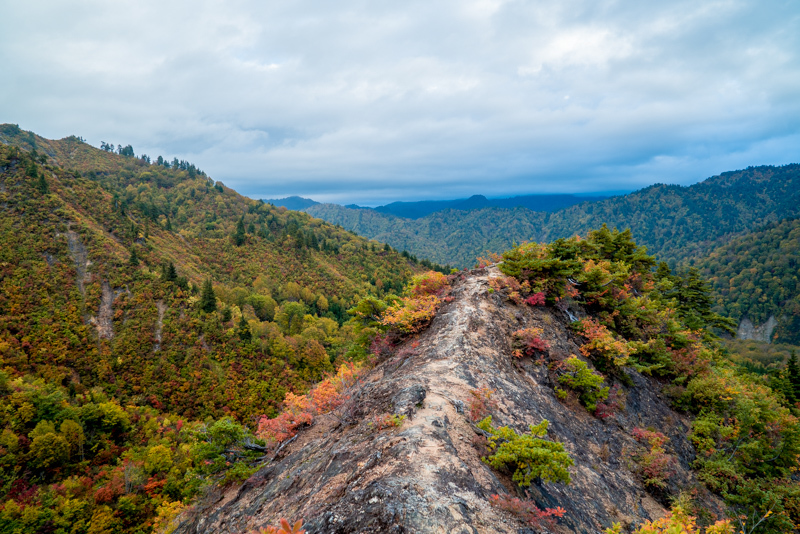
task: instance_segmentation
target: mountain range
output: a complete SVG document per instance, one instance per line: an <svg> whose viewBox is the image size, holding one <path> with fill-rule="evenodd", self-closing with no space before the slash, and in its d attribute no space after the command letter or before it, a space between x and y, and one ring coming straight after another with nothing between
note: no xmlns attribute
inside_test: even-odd
<svg viewBox="0 0 800 534"><path fill-rule="evenodd" d="M376 212L409 219L418 219L439 211L450 210L468 211L472 210L492 207L501 208L511 208L522 207L534 211L550 212L584 202L595 201L612 195L539 194L489 199L482 195L474 195L466 199L446 200L400 201L372 208L351 204L343 206L349 209L371 210ZM296 196L279 199L265 199L265 202L295 210L304 210L320 204L314 200Z"/></svg>
<svg viewBox="0 0 800 534"><path fill-rule="evenodd" d="M305 519L312 532L453 531L483 532L564 531L650 532L641 525L690 511L706 522L745 516L743 530L782 533L800 521L800 494L792 477L800 450L800 363L778 354L775 365L751 372L726 353L712 329L729 325L722 312L768 340L798 342L798 165L758 167L722 174L690 187L658 185L624 196L587 201L550 212L482 205L480 198L414 219L363 209L315 203L305 213L244 197L184 160L136 156L131 146L94 148L76 136L51 141L7 123L0 126L0 533L258 532L286 518ZM481 269L453 271L430 260L469 266L486 250L504 253Z"/></svg>
<svg viewBox="0 0 800 534"><path fill-rule="evenodd" d="M603 224L622 229L630 228L635 239L659 258L674 268L685 268L732 240L741 238L767 225L800 215L800 164L781 166L761 166L723 173L690 186L657 184L629 194L574 205L552 212L536 212L523 208L505 208L487 207L469 210L445 209L417 219L404 218L371 210L354 209L332 204L316 204L303 211L358 233L443 264L451 264L462 268L474 265L477 257L506 250L514 244L528 241L545 242L584 233ZM798 340L792 327L797 307L787 304L798 295L797 290L785 290L767 298L769 309L745 306L719 307L739 321L752 314L751 321L765 321L771 316L783 326L769 328L759 337L769 341L777 331L781 341ZM722 302L721 289L739 274L728 269L715 283L717 301Z"/></svg>

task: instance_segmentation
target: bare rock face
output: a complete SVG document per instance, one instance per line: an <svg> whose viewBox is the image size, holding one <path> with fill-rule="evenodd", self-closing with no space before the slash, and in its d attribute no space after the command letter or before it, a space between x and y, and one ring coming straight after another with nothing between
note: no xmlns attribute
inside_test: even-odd
<svg viewBox="0 0 800 534"><path fill-rule="evenodd" d="M746 317L742 317L737 331L736 338L744 340L755 340L770 343L772 338L773 333L778 324L774 316L771 315L766 322L760 325L754 325L750 319Z"/></svg>
<svg viewBox="0 0 800 534"><path fill-rule="evenodd" d="M460 534L558 532L597 533L617 520L628 526L663 515L667 493L696 485L689 468L695 453L686 438L689 421L671 409L657 382L630 370L634 385L622 388L626 395L625 409L602 421L575 402L561 402L554 393L554 377L547 365L511 356L511 332L528 327L541 328L552 361L579 354L580 339L569 331L567 313L555 309L517 306L489 290L489 278L500 274L492 269L477 271L453 283L453 301L443 306L429 328L371 371L349 402L337 411L318 418L272 461L239 487L211 493L184 518L176 533L242 533L277 522L278 518L303 519L308 533L455 533ZM561 506L567 513L554 527L531 527L490 504L491 494L523 495L508 473L497 472L481 461L481 447L466 409L471 390L484 386L494 389L498 406L493 412L495 426L507 425L522 433L545 418L550 422L548 438L562 442L576 464L570 468L571 484L533 483L528 493L540 508ZM632 457L639 444L630 433L636 427L653 428L669 436L668 451L676 457L677 467L667 489L657 494L648 493ZM401 427L379 430L373 419L388 412L407 416ZM706 494L704 506L711 511L722 509L719 502Z"/></svg>

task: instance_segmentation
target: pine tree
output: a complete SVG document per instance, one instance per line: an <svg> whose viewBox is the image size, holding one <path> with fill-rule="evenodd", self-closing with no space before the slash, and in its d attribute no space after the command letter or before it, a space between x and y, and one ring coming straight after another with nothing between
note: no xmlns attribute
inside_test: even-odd
<svg viewBox="0 0 800 534"><path fill-rule="evenodd" d="M169 217L167 217L166 220L165 229L168 231L172 231L172 226Z"/></svg>
<svg viewBox="0 0 800 534"><path fill-rule="evenodd" d="M202 288L200 300L200 309L207 313L211 313L215 311L217 307L216 300L216 296L210 279L207 279L204 283Z"/></svg>
<svg viewBox="0 0 800 534"><path fill-rule="evenodd" d="M240 338L243 342L248 342L252 340L252 334L249 325L244 316L242 315L239 323L237 333Z"/></svg>
<svg viewBox="0 0 800 534"><path fill-rule="evenodd" d="M244 215L239 220L235 231L232 237L233 241L236 246L240 246L244 244L246 237L244 219Z"/></svg>
<svg viewBox="0 0 800 534"><path fill-rule="evenodd" d="M164 274L164 279L167 281L172 282L176 281L178 277L176 269L173 263L169 262L165 267Z"/></svg>
<svg viewBox="0 0 800 534"><path fill-rule="evenodd" d="M132 248L128 263L132 266L138 266L140 262L135 248Z"/></svg>
<svg viewBox="0 0 800 534"><path fill-rule="evenodd" d="M49 188L47 182L45 178L44 173L40 173L38 179L37 184L37 188L42 195L46 194L49 192Z"/></svg>
<svg viewBox="0 0 800 534"><path fill-rule="evenodd" d="M795 395L794 395L796 399L800 399L800 364L797 357L796 352L792 349L787 365L788 378L790 382Z"/></svg>

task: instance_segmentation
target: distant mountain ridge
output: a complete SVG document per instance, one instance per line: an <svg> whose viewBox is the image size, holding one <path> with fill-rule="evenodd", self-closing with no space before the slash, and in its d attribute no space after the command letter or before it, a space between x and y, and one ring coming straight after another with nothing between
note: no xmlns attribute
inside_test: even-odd
<svg viewBox="0 0 800 534"><path fill-rule="evenodd" d="M525 208L486 208L470 211L442 210L413 221L372 210L353 210L330 204L320 204L307 209L308 213L365 236L379 240L437 262L470 268L486 251L498 253L524 241L550 242L556 239L584 233L603 224L622 229L631 228L634 238L659 259L679 268L712 254L729 258L732 249L720 250L730 241L740 253L748 247L762 252L750 263L734 258L737 269L724 268L725 263L704 263L697 265L710 275L718 310L740 321L746 318L760 324L773 316L770 340L796 341L795 330L800 314L795 286L796 271L792 274L782 265L780 274L774 272L774 260L765 260L768 254L777 254L757 236L749 240L749 233L770 224L800 215L800 164L762 166L724 173L688 187L657 184L630 194L572 206L552 213L531 211ZM796 231L781 239L784 249L798 240ZM762 239L777 240L776 232L765 232ZM762 281L747 273L754 269L765 276ZM731 297L735 301L723 305Z"/></svg>
<svg viewBox="0 0 800 534"><path fill-rule="evenodd" d="M370 238L374 238L439 263L448 263L463 267L471 266L479 254L505 251L513 242L532 241L545 242L582 233L605 223L620 228L630 227L635 238L653 253L674 265L685 259L698 256L714 247L716 239L741 233L789 217L800 215L800 164L762 166L724 173L690 186L656 184L629 194L570 206L551 213L521 208L486 207L467 211L448 209L434 212L422 218L411 220L373 210L356 210L332 204L318 204L305 209L308 213Z"/></svg>
<svg viewBox="0 0 800 534"><path fill-rule="evenodd" d="M264 202L277 206L281 206L294 211L301 211L312 206L319 204L319 202L306 198L298 196L292 196L279 199L263 199Z"/></svg>
<svg viewBox="0 0 800 534"><path fill-rule="evenodd" d="M503 208L514 208L521 207L534 211L551 212L584 202L603 200L611 195L538 194L537 194L490 199L482 195L474 195L465 199L445 200L399 201L373 208L352 204L345 205L344 208L353 209L370 210L381 213L409 219L418 219L439 211L450 209L466 211L490 207ZM292 196L280 199L264 199L264 201L277 206L282 206L292 210L305 210L320 203L311 199L297 196Z"/></svg>

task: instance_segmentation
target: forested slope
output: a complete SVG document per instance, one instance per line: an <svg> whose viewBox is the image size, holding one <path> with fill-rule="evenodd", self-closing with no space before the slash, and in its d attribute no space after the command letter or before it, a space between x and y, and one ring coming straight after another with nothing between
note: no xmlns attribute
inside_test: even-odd
<svg viewBox="0 0 800 534"><path fill-rule="evenodd" d="M8 124L0 127L0 500L0 532L147 532L159 517L167 517L198 491L203 482L234 468L233 480L247 470L235 460L254 455L258 449L225 452L231 436L247 436L258 416L273 415L288 391L301 393L343 361L363 359L365 353L347 310L363 298L397 292L420 266L390 249L308 216L248 199L210 179L188 162L150 162L126 146L119 154L93 148L75 137L52 142Z"/></svg>
<svg viewBox="0 0 800 534"><path fill-rule="evenodd" d="M513 241L548 242L558 238L584 233L603 224L620 228L631 228L635 238L660 258L674 265L685 259L703 254L716 246L717 239L755 229L765 224L800 214L800 164L777 166L764 166L724 173L688 187L658 184L630 194L595 202L586 202L551 213L535 212L522 208L512 209L489 208L468 211L446 210L415 220L404 219L367 210L351 210L337 205L323 204L310 207L306 212L366 236L380 239L396 247L440 263L451 263L461 267L472 266L476 257L488 250L497 253L507 249ZM452 237L459 237L458 248L446 245Z"/></svg>
<svg viewBox="0 0 800 534"><path fill-rule="evenodd" d="M695 259L691 262L711 284L714 291L716 310L738 320L745 317L757 325L766 323L770 317L775 317L777 325L771 337L778 342L800 344L800 219L786 219L729 241L714 249L706 256Z"/></svg>

